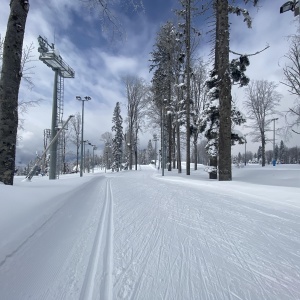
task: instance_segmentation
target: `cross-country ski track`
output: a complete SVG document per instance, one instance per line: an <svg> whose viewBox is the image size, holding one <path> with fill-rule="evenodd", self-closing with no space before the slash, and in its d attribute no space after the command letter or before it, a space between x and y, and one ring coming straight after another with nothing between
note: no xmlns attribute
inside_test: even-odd
<svg viewBox="0 0 300 300"><path fill-rule="evenodd" d="M276 195L283 187L273 186L270 193L270 186L263 186L258 190L252 189L257 185L245 184L238 188L238 182L220 182L189 180L167 172L164 178L152 166L143 166L137 171L125 171L117 173L105 173L85 174L84 178L67 177L48 183L46 178L36 177L32 183L17 181L17 187L24 190L24 202L32 189L44 189L49 192L42 205L23 211L22 223L7 233L8 237L0 245L0 300L48 299L93 300L133 299L150 300L162 299L237 300L300 300L300 208L299 189L284 187L288 200L281 201ZM23 215L30 215L34 209L39 212L31 219Z"/></svg>

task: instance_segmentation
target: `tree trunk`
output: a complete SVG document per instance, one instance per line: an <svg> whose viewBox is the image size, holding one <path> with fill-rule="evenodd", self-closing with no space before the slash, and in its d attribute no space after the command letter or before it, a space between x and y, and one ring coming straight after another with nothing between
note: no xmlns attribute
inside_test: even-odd
<svg viewBox="0 0 300 300"><path fill-rule="evenodd" d="M177 168L176 167L176 145L175 147L176 143L176 127L174 126L172 130L172 153L173 169Z"/></svg>
<svg viewBox="0 0 300 300"><path fill-rule="evenodd" d="M197 168L198 161L197 158L198 158L197 155L197 145L198 135L199 134L195 133L194 140L194 169L196 172Z"/></svg>
<svg viewBox="0 0 300 300"><path fill-rule="evenodd" d="M178 118L177 116L176 125L177 142L177 165L178 173L182 173L181 160L181 153L180 144L181 146L180 139L180 128Z"/></svg>
<svg viewBox="0 0 300 300"><path fill-rule="evenodd" d="M128 122L130 122L129 129L129 148L128 146L129 150L129 170L132 170L133 156L133 124L132 126L131 121Z"/></svg>
<svg viewBox="0 0 300 300"><path fill-rule="evenodd" d="M217 168L218 165L217 158L216 156L211 156L209 160L209 163L211 167L213 167ZM217 172L216 170L214 171L209 173L209 179L217 179Z"/></svg>
<svg viewBox="0 0 300 300"><path fill-rule="evenodd" d="M264 134L262 136L262 154L261 152L262 158L262 167L264 167L266 162L265 159L265 146L266 142Z"/></svg>
<svg viewBox="0 0 300 300"><path fill-rule="evenodd" d="M168 150L168 171L171 171L172 167L172 118L171 114L169 114L167 115L168 119Z"/></svg>
<svg viewBox="0 0 300 300"><path fill-rule="evenodd" d="M228 0L217 0L217 9L218 29L217 38L219 41L219 48L217 53L218 57L218 75L219 83L220 119L219 142L219 181L228 181L232 180L231 159L231 83L228 70L229 66L229 32L228 9Z"/></svg>
<svg viewBox="0 0 300 300"><path fill-rule="evenodd" d="M191 0L187 0L186 5L186 73L187 77L186 86L187 90L186 103L186 143L187 141L186 150L186 175L190 175L190 56L191 52L190 43L190 31L191 23L190 25L191 19Z"/></svg>
<svg viewBox="0 0 300 300"><path fill-rule="evenodd" d="M13 185L13 181L15 166L16 142L18 123L18 97L20 84L22 75L21 70L22 51L24 36L26 21L29 9L29 5L28 1L22 0L10 0L10 15L8 21L6 35L3 47L3 59L0 82L0 181L8 185Z"/></svg>

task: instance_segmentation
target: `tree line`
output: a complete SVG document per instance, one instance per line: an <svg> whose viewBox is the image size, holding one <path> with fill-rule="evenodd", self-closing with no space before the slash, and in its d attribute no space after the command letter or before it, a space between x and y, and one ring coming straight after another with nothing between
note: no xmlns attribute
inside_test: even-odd
<svg viewBox="0 0 300 300"><path fill-rule="evenodd" d="M181 172L181 163L183 156L186 161L186 174L190 175L191 159L197 169L199 137L205 137L205 147L211 168L210 177L224 181L232 180L232 162L231 147L236 143L246 143L246 137L235 128L246 122L246 118L237 108L231 94L232 85L237 85L245 88L245 98L244 107L247 112L252 140L261 143L262 157L262 166L265 166L265 145L267 141L266 133L269 131L282 96L276 91L277 83L264 80L251 80L245 75L252 55L258 55L264 49L251 54L241 54L230 49L230 37L229 14L241 16L247 27L251 27L252 21L248 11L243 5L258 5L258 0L244 0L239 2L226 0L200 1L192 0L179 0L175 15L176 21L168 21L160 27L150 57L149 68L152 75L151 83L146 83L143 79L128 75L124 80L127 101L125 110L127 127L123 131L119 102L117 102L113 117L112 135L104 134L105 154L111 153L111 165L118 171L121 167L121 157L125 157L131 170L134 162L137 169L138 145L139 135L146 126L160 138L160 144L162 167L169 169L176 168ZM2 45L2 61L0 86L0 181L6 184L13 184L13 176L15 169L15 154L18 119L18 95L22 74L22 53L24 34L29 6L29 0L11 0L10 5L11 10L5 39ZM298 44L299 34L291 37L291 47L286 57L289 63L284 67L285 83L291 93L299 97L299 51ZM205 29L198 29L199 19L208 19L210 27L213 63L205 62L198 54L202 44L201 36ZM119 28L116 17L112 14L109 5L111 1L97 1L91 0L87 2L95 6L111 23L114 30ZM297 117L285 127L295 132L299 122L299 101L287 112ZM230 52L235 58L229 60Z"/></svg>

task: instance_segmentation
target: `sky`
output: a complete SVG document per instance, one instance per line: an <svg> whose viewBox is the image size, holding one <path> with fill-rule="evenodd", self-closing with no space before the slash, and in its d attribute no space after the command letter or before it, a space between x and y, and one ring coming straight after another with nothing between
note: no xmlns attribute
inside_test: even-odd
<svg viewBox="0 0 300 300"><path fill-rule="evenodd" d="M63 58L75 71L75 79L65 79L64 104L64 117L81 111L81 103L76 100L76 96L89 96L93 99L85 104L85 138L98 147L98 153L103 147L103 143L100 139L101 134L111 130L113 110L117 101L122 103L121 109L124 116L126 99L122 77L129 74L141 77L150 82L152 75L149 71L149 54L153 49L157 31L167 20L174 19L173 9L178 5L176 0L144 0L144 11L134 12L124 4L115 11L124 31L122 40L116 36L113 40L109 29L103 30L95 9L89 9L80 1L71 0L47 1L38 0L31 3L26 26L24 46L33 43L35 48L33 52L35 58L32 78L35 86L31 91L22 83L19 100L42 100L38 106L31 108L25 117L24 130L18 133L22 137L17 149L17 164L24 163L35 156L36 151L41 152L43 148L43 131L51 126L52 99L54 72L38 59L38 46L37 37L40 35L48 39L49 43L55 43L55 47ZM283 78L282 68L284 64L284 56L288 49L287 36L295 32L297 23L291 11L280 15L278 10L284 1L277 0L273 1L262 1L259 9L247 5L253 18L253 28L248 30L241 17L231 17L231 50L242 53L254 53L269 45L269 49L256 56L252 56L247 73L251 79L266 79L279 83ZM209 59L210 46L208 42L210 38L207 19L201 19L196 21L202 34L202 38L198 52L205 60ZM0 31L2 38L5 34L7 21L9 13L9 1L0 0ZM277 89L283 96L281 109L285 110L292 105L294 100L288 93L282 83ZM238 106L242 109L244 94L243 89L233 88L233 95L237 100ZM146 147L148 141L154 132L144 132L141 142L141 147ZM299 138L293 136L287 144L291 146L299 145ZM253 144L249 142L247 146L249 150L257 151L259 144ZM284 123L283 116L275 126L281 127ZM241 146L233 148L233 152L243 151ZM236 128L245 134L248 129L242 128ZM275 137L279 142L282 137Z"/></svg>
<svg viewBox="0 0 300 300"><path fill-rule="evenodd" d="M152 166L140 165L138 171L105 172L97 168L94 173L85 173L83 177L72 174L61 175L59 180L48 180L47 176L34 176L31 182L24 180L24 176L15 176L13 187L0 183L0 299L93 299L118 300L139 299L147 300L160 299L199 299L203 300L220 299L252 299L295 300L300 298L300 228L299 224L300 212L299 190L300 186L300 165L269 165L263 168L256 164L249 164L245 167L233 167L233 181L223 181L209 180L203 164L189 176L185 175L185 164L183 164L183 173L179 175L176 169L163 175Z"/></svg>

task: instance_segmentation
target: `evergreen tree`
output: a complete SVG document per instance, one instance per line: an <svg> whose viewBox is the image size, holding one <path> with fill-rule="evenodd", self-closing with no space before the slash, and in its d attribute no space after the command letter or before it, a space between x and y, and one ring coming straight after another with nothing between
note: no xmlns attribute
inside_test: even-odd
<svg viewBox="0 0 300 300"><path fill-rule="evenodd" d="M161 143L165 142L168 149L168 155L169 160L168 162L169 168L171 168L172 148L172 128L174 116L176 116L177 108L173 97L174 91L174 84L178 83L179 71L180 68L183 63L185 55L181 50L182 46L181 36L174 24L170 22L168 22L162 26L157 34L156 42L154 46L154 50L150 53L151 59L150 71L154 71L152 80L153 104L156 106L160 116L161 128L161 137L163 133L163 128L167 128L164 140L161 138ZM164 125L161 120L165 120ZM163 117L163 112L165 113Z"/></svg>
<svg viewBox="0 0 300 300"><path fill-rule="evenodd" d="M153 141L149 140L147 149L148 155L148 163L152 163L151 162L155 157L154 148L153 150L152 142Z"/></svg>
<svg viewBox="0 0 300 300"><path fill-rule="evenodd" d="M274 156L275 160L277 160L279 155L279 148L277 144L275 145L275 149Z"/></svg>
<svg viewBox="0 0 300 300"><path fill-rule="evenodd" d="M278 157L281 163L286 163L285 159L286 153L286 147L283 141L281 140L280 144L279 149Z"/></svg>
<svg viewBox="0 0 300 300"><path fill-rule="evenodd" d="M114 135L112 141L112 153L113 157L112 168L113 172L114 170L119 171L121 168L122 149L123 135L123 129L122 125L123 121L121 114L120 104L121 103L117 102L114 110L112 122L113 122L112 131Z"/></svg>

